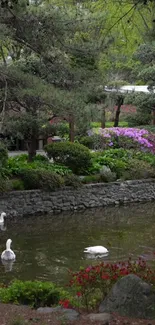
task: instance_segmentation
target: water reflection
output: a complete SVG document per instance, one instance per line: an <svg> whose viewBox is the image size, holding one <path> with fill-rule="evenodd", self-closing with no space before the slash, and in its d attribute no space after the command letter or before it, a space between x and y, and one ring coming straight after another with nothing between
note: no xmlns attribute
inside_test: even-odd
<svg viewBox="0 0 155 325"><path fill-rule="evenodd" d="M0 253L3 251L6 240L11 237L13 241L13 249L16 255L16 262L13 266L0 265L1 281L8 282L14 278L18 278L24 280L36 279L53 281L63 283L67 281L68 275L67 270L71 268L76 271L81 266L86 266L98 262L95 257L90 257L83 252L85 247L102 245L108 248L109 256L100 257L100 260L108 261L114 261L125 260L130 256L136 259L139 255L143 256L154 265L155 261L155 245L154 241L155 235L155 224L154 219L155 203L139 205L131 205L123 207L113 207L89 210L78 212L65 213L46 216L36 217L15 218L7 221L7 229L1 232L0 241ZM4 272L9 269L12 272Z"/></svg>
<svg viewBox="0 0 155 325"><path fill-rule="evenodd" d="M101 260L105 259L105 256L106 258L109 254L110 253L100 254L93 254L85 253L86 259L90 259L95 260L101 259Z"/></svg>
<svg viewBox="0 0 155 325"><path fill-rule="evenodd" d="M9 260L11 261L1 260L2 263L5 269L5 272L8 272L12 271L13 265L13 263L16 261Z"/></svg>
<svg viewBox="0 0 155 325"><path fill-rule="evenodd" d="M0 224L0 230L5 231L6 231L7 228L6 225L2 224Z"/></svg>

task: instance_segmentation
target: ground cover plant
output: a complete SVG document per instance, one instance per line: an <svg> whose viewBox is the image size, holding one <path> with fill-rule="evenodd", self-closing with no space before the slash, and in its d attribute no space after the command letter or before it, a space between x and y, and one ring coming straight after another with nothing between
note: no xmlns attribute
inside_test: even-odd
<svg viewBox="0 0 155 325"><path fill-rule="evenodd" d="M103 175L104 173L103 167L106 166L114 173L116 174L116 178L129 179L150 178L155 176L155 156L151 153L147 153L142 151L128 150L121 148L117 149L110 149L93 153L92 156L92 166L89 170L90 175Z"/></svg>
<svg viewBox="0 0 155 325"><path fill-rule="evenodd" d="M50 163L48 158L44 156L38 155L34 158L33 162L28 162L28 155L24 154L13 157L9 157L7 164L8 170L11 175L18 175L23 169L34 170L47 170L58 174L62 176L72 173L70 169L60 164L59 165L57 164Z"/></svg>

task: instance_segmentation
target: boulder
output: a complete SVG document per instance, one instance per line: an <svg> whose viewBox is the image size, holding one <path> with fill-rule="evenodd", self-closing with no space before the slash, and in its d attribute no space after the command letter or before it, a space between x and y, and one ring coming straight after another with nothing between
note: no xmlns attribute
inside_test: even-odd
<svg viewBox="0 0 155 325"><path fill-rule="evenodd" d="M84 319L88 321L88 325L89 323L89 321L98 321L96 322L100 321L100 324L106 325L107 324L113 319L112 315L108 313L90 313L92 314L88 314L87 317L86 315Z"/></svg>
<svg viewBox="0 0 155 325"><path fill-rule="evenodd" d="M116 180L116 178L117 178L115 173L111 171L112 170L108 167L104 165L103 165L100 170L100 174L102 178L103 181L111 182Z"/></svg>
<svg viewBox="0 0 155 325"><path fill-rule="evenodd" d="M70 321L78 320L80 316L80 314L76 311L72 309L67 309L63 308L62 311L62 315L64 315L60 318L63 319Z"/></svg>
<svg viewBox="0 0 155 325"><path fill-rule="evenodd" d="M57 307L52 308L54 307L39 307L37 310L38 313L46 314L51 313L58 312L62 310L61 306L57 306Z"/></svg>
<svg viewBox="0 0 155 325"><path fill-rule="evenodd" d="M102 313L108 312L106 313L116 312L120 315L123 316L147 319L155 319L155 293L154 293L151 285L145 282L137 276L133 274L130 274L118 280L102 303L100 304L99 308L99 312Z"/></svg>
<svg viewBox="0 0 155 325"><path fill-rule="evenodd" d="M43 314L55 313L59 313L59 314L58 318L60 319L64 319L68 321L73 321L79 319L80 315L78 312L72 309L61 308L63 307L60 306L56 306L58 307L41 307L37 309L37 312Z"/></svg>

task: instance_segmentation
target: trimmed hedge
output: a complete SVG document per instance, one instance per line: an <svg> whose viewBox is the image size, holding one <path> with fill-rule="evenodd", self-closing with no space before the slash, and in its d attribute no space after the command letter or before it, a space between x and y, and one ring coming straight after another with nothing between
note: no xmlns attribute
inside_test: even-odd
<svg viewBox="0 0 155 325"><path fill-rule="evenodd" d="M37 189L42 189L52 191L56 190L56 189L61 187L64 183L63 178L59 175L55 173L52 173L47 170L48 171L42 170L34 170L22 169L20 173L20 178L22 179L24 186L24 187L26 190Z"/></svg>
<svg viewBox="0 0 155 325"><path fill-rule="evenodd" d="M52 143L45 146L44 149L50 159L53 158L54 162L62 164L70 168L73 172L73 173L78 174L78 175L87 173L88 170L91 165L91 155L89 149L84 146L80 144L68 142L61 142L59 143Z"/></svg>
<svg viewBox="0 0 155 325"><path fill-rule="evenodd" d="M82 184L82 183L79 177L73 174L69 175L64 176L65 187L66 186L71 186L75 188L77 188L83 185Z"/></svg>

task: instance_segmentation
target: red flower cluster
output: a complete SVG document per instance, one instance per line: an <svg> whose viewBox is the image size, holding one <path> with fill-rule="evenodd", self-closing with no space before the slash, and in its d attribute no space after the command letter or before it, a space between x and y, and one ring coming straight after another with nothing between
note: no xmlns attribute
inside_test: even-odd
<svg viewBox="0 0 155 325"><path fill-rule="evenodd" d="M71 307L70 302L68 299L63 299L65 300L60 300L59 303L62 307L67 309Z"/></svg>
<svg viewBox="0 0 155 325"><path fill-rule="evenodd" d="M75 272L70 271L71 279L69 285L70 287L74 287L77 291L77 296L86 296L94 288L99 288L103 290L103 294L106 295L114 283L120 278L129 274L135 274L140 277L146 281L150 283L155 284L155 270L153 271L147 266L145 260L139 258L137 262L132 262L130 258L127 262L109 263L108 264L103 262L99 264L92 266L87 267L86 269L82 269L78 272L74 273Z"/></svg>

